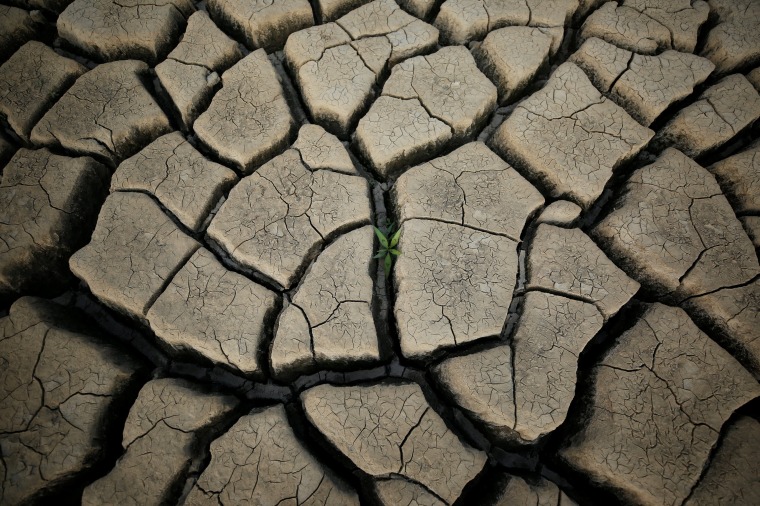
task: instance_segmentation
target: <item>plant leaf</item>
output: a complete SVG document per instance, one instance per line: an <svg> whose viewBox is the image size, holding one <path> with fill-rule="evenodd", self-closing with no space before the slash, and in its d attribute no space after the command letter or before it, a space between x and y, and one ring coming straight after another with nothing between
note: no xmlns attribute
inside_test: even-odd
<svg viewBox="0 0 760 506"><path fill-rule="evenodd" d="M388 278L390 274L392 259L390 254L385 255L384 267L386 278Z"/></svg>
<svg viewBox="0 0 760 506"><path fill-rule="evenodd" d="M395 256L399 256L401 253L399 250L395 249L389 249L388 252Z"/></svg>
<svg viewBox="0 0 760 506"><path fill-rule="evenodd" d="M377 254L373 256L373 259L379 259L385 256L386 252L384 249L381 249Z"/></svg>
<svg viewBox="0 0 760 506"><path fill-rule="evenodd" d="M389 244L387 239L383 233L377 227L373 227L376 235L381 244L384 248L388 248Z"/></svg>
<svg viewBox="0 0 760 506"><path fill-rule="evenodd" d="M398 243L400 238L401 229L400 229L395 232L391 238L389 246L390 248L394 248Z"/></svg>

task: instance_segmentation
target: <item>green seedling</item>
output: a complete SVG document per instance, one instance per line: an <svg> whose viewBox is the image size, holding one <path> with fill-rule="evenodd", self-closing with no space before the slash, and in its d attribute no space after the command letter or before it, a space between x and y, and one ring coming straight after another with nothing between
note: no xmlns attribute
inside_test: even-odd
<svg viewBox="0 0 760 506"><path fill-rule="evenodd" d="M395 256L399 256L400 252L397 248L398 242L400 237L401 229L399 229L394 232L395 224L392 222L387 224L384 232L377 227L373 227L376 235L380 243L380 249L374 257L376 259L383 259L384 263L384 270L386 278L388 278L390 274L394 255Z"/></svg>

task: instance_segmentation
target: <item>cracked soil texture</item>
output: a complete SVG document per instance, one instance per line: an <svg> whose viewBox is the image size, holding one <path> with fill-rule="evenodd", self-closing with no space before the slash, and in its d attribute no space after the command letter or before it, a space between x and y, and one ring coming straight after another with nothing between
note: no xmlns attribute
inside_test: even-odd
<svg viewBox="0 0 760 506"><path fill-rule="evenodd" d="M514 505L755 506L760 503L760 27L760 1L739 0L0 0L0 505L510 506Z"/></svg>

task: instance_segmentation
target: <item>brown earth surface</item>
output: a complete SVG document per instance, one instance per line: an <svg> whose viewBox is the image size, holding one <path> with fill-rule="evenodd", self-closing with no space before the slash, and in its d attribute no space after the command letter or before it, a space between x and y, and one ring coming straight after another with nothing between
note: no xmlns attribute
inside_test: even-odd
<svg viewBox="0 0 760 506"><path fill-rule="evenodd" d="M0 504L174 505L491 505L756 506L760 500L760 13L757 0L46 0L0 0L0 84Z"/></svg>

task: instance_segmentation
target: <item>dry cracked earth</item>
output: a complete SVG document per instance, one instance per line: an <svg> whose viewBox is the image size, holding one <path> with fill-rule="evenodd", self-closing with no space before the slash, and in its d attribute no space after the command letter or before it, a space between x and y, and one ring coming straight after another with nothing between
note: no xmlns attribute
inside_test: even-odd
<svg viewBox="0 0 760 506"><path fill-rule="evenodd" d="M0 504L164 505L608 505L759 505L760 493L760 1L744 0L202 0L1 0L0 19ZM387 278L372 224L389 233L390 221L400 226L399 254Z"/></svg>

